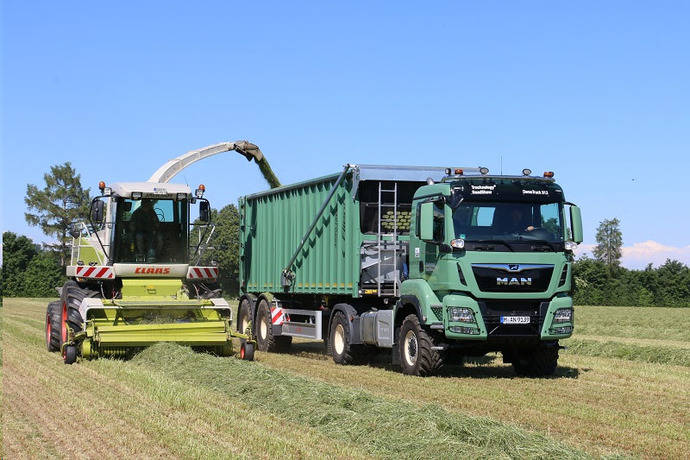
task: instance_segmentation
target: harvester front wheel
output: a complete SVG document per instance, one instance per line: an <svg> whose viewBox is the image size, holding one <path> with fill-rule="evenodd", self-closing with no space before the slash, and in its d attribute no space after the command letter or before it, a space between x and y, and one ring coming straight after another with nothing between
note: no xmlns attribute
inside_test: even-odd
<svg viewBox="0 0 690 460"><path fill-rule="evenodd" d="M60 301L53 301L48 304L47 308L45 325L46 323L46 344L48 352L55 352L60 350L61 342L61 327L60 323L61 317L61 305Z"/></svg>
<svg viewBox="0 0 690 460"><path fill-rule="evenodd" d="M402 372L409 375L426 376L433 375L439 371L443 365L443 358L440 351L433 349L434 344L432 337L428 334L420 324L418 317L414 314L410 314L403 321L398 342L399 342Z"/></svg>
<svg viewBox="0 0 690 460"><path fill-rule="evenodd" d="M240 346L240 352L239 356L241 360L254 361L254 344L250 342L243 341Z"/></svg>
<svg viewBox="0 0 690 460"><path fill-rule="evenodd" d="M66 341L67 326L73 331L77 332L81 331L83 327L83 319L79 310L83 299L88 298L100 297L99 292L86 288L82 288L74 281L69 280L63 287L62 292L62 316L61 320L63 324L63 331L62 342Z"/></svg>

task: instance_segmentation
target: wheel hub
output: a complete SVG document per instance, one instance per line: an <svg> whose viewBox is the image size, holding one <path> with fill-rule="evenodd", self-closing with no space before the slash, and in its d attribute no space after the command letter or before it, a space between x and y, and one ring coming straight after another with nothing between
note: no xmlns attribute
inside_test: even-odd
<svg viewBox="0 0 690 460"><path fill-rule="evenodd" d="M405 359L408 365L413 366L415 365L417 360L418 354L418 344L416 334L411 330L406 333L404 341L404 353Z"/></svg>
<svg viewBox="0 0 690 460"><path fill-rule="evenodd" d="M343 353L345 346L345 335L343 326L339 323L336 327L334 335L334 345L336 353L339 355Z"/></svg>

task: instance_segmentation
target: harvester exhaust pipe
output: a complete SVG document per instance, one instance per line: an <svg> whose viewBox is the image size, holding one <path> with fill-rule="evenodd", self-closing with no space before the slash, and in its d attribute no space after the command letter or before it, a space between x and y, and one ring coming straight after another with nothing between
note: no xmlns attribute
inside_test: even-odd
<svg viewBox="0 0 690 460"><path fill-rule="evenodd" d="M247 158L248 161L254 160L258 166L264 178L272 189L281 186L280 182L271 168L270 165L258 146L245 140L240 141L221 143L190 151L169 161L159 168L148 180L148 182L167 183L176 175L186 167L202 159L221 153L231 151L235 151Z"/></svg>

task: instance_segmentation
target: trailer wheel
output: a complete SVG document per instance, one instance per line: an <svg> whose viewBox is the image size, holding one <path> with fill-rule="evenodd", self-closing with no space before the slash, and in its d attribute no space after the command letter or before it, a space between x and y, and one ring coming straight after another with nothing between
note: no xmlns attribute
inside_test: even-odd
<svg viewBox="0 0 690 460"><path fill-rule="evenodd" d="M72 364L76 362L77 358L77 347L74 345L65 345L63 348L63 360L65 364Z"/></svg>
<svg viewBox="0 0 690 460"><path fill-rule="evenodd" d="M251 317L250 304L249 300L245 298L241 302L238 314L237 323L236 327L238 332L242 334L246 334L249 326L251 322Z"/></svg>
<svg viewBox="0 0 690 460"><path fill-rule="evenodd" d="M410 314L403 321L398 341L400 349L399 349L402 372L409 375L428 376L437 373L443 365L442 354L437 350L433 349L433 340L425 330L421 327L418 317L414 314Z"/></svg>
<svg viewBox="0 0 690 460"><path fill-rule="evenodd" d="M361 356L360 347L351 344L351 339L348 321L344 313L338 310L333 316L330 327L328 345L328 353L331 354L335 363L344 365L353 363Z"/></svg>
<svg viewBox="0 0 690 460"><path fill-rule="evenodd" d="M243 341L240 346L240 359L250 361L254 361L254 344L250 342Z"/></svg>
<svg viewBox="0 0 690 460"><path fill-rule="evenodd" d="M513 359L512 365L517 375L529 377L543 377L553 375L557 369L558 353L558 346L543 346L534 350L518 352Z"/></svg>
<svg viewBox="0 0 690 460"><path fill-rule="evenodd" d="M48 304L46 314L46 344L48 352L55 352L60 350L61 328L60 322L61 316L61 309L60 311L61 303L58 301L53 301Z"/></svg>
<svg viewBox="0 0 690 460"><path fill-rule="evenodd" d="M275 346L275 342L272 330L272 323L270 311L267 301L265 299L261 299L257 308L256 332L257 348L261 351L274 351Z"/></svg>

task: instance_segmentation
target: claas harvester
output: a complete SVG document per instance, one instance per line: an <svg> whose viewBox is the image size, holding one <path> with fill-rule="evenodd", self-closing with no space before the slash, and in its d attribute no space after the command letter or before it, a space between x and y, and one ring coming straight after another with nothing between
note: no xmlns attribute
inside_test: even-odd
<svg viewBox="0 0 690 460"><path fill-rule="evenodd" d="M239 357L252 361L255 342L246 331L231 331L231 308L221 295L218 282L219 271L216 266L199 264L213 231L209 202L204 196L205 187L201 184L193 193L188 186L167 182L176 174L190 164L212 155L233 150L256 162L272 187L278 184L259 148L245 141L219 144L189 152L166 163L147 181L109 184L99 183L100 195L92 200L89 214L85 222L75 223L71 230L72 241L71 260L66 269L68 280L59 290L60 300L49 303L46 314L46 343L49 351L61 351L64 363L73 364L78 358L119 357L125 358L156 342L173 342L225 356L234 355L232 338L238 338L240 342ZM190 222L190 209L198 205L198 219Z"/></svg>

